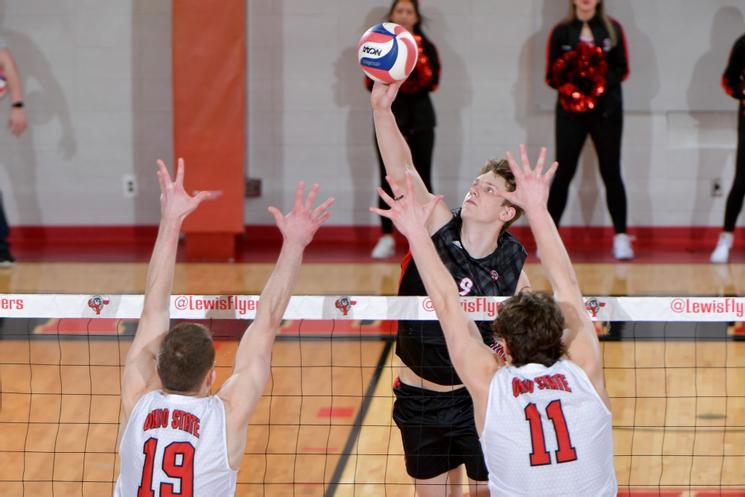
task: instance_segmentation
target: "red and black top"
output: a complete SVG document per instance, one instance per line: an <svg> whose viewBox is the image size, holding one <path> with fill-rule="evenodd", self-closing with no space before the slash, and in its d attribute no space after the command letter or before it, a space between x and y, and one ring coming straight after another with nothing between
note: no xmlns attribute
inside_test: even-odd
<svg viewBox="0 0 745 497"><path fill-rule="evenodd" d="M427 37L420 34L414 34L419 53L416 65L409 77L402 85L396 99L392 105L392 111L396 119L399 129L405 132L411 132L435 127L436 123L434 108L428 93L436 91L439 85L441 67L437 50L435 46ZM365 83L368 90L372 89L373 81L365 76Z"/></svg>
<svg viewBox="0 0 745 497"><path fill-rule="evenodd" d="M728 64L722 76L722 86L727 94L738 100L740 104L739 110L741 126L745 126L742 121L745 121L745 34L735 42L732 49ZM740 129L745 130L745 128Z"/></svg>
<svg viewBox="0 0 745 497"><path fill-rule="evenodd" d="M494 252L481 259L473 259L463 247L460 237L462 222L459 209L455 209L451 220L431 237L441 259L457 284L461 296L512 296L515 292L527 253L519 241L507 231L501 234ZM400 320L398 326L396 353L404 364L420 377L441 385L454 385L462 383L455 370L450 359L441 326L438 321L410 321ZM427 293L415 262L409 252L402 263L402 273L398 296L423 296ZM485 344L493 347L494 343L490 321L477 321L477 325Z"/></svg>
<svg viewBox="0 0 745 497"><path fill-rule="evenodd" d="M627 79L629 73L628 54L626 40L622 26L615 20L611 18L611 24L615 30L617 42L613 47L610 34L601 17L596 15L588 21L595 47L600 47L604 53L607 70L605 74L605 92L598 98L596 110L603 112L622 110L622 99L621 82ZM581 41L580 37L583 25L583 21L575 17L571 22L563 22L554 27L549 37L546 55L547 59L545 80L547 84L558 90L562 82L557 81L554 72L555 63L568 52L576 50Z"/></svg>

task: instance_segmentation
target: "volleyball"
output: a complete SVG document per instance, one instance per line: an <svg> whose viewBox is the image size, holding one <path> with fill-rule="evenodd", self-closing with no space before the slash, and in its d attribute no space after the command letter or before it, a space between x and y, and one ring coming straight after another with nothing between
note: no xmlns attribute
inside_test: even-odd
<svg viewBox="0 0 745 497"><path fill-rule="evenodd" d="M2 99L7 93L7 81L4 75L5 74L0 73L0 99Z"/></svg>
<svg viewBox="0 0 745 497"><path fill-rule="evenodd" d="M418 56L418 47L413 35L400 25L393 23L387 22L375 25L366 31L359 40L358 47L358 61L365 74L373 80L389 84L406 79L414 69Z"/></svg>

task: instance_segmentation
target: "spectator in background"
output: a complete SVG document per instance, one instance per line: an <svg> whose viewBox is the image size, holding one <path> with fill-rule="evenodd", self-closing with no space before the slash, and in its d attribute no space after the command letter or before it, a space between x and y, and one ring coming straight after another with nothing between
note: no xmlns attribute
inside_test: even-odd
<svg viewBox="0 0 745 497"><path fill-rule="evenodd" d="M20 76L6 43L0 37L0 78L3 79L6 86L6 92L10 95L11 107L10 117L8 123L8 127L14 136L20 136L25 130L27 126L27 120L24 108L23 97L23 93ZM4 266L7 267L12 265L15 261L14 257L11 255L8 241L9 231L10 231L2 204L0 202L0 267Z"/></svg>
<svg viewBox="0 0 745 497"><path fill-rule="evenodd" d="M569 12L566 18L553 29L548 41L546 79L547 84L558 90L555 123L556 157L559 167L551 186L548 207L554 222L558 226L567 202L569 185L577 169L578 160L588 134L592 139L597 153L600 171L606 190L606 201L614 226L613 256L618 259L632 259L634 254L627 231L627 203L620 162L623 119L623 106L621 84L629 74L625 35L620 24L607 16L602 0L569 0Z"/></svg>
<svg viewBox="0 0 745 497"><path fill-rule="evenodd" d="M733 244L733 237L736 221L741 211L745 194L745 34L737 40L732 48L728 64L722 77L722 85L726 93L739 101L738 135L735 171L735 176L727 199L723 230L719 237L717 245L710 258L712 263L724 263L728 262L730 250Z"/></svg>
<svg viewBox="0 0 745 497"><path fill-rule="evenodd" d="M429 94L438 88L440 73L440 63L435 45L426 37L421 28L422 21L418 0L393 0L386 20L399 24L413 34L419 49L419 56L414 70L401 87L392 108L398 126L411 151L414 166L423 180L428 191L432 192L431 177L431 168L435 134L436 116ZM381 259L392 257L395 252L395 242L393 236L393 224L388 218L381 217L382 234L371 254L372 258ZM391 196L390 188L385 179L386 173L380 152L376 146L380 175L381 187ZM373 81L366 77L366 87L372 91ZM379 199L379 207L384 209L385 205Z"/></svg>

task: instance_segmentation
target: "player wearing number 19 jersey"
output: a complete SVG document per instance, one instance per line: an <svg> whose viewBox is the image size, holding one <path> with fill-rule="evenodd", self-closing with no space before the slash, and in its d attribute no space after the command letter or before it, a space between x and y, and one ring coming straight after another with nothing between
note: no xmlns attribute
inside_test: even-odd
<svg viewBox="0 0 745 497"><path fill-rule="evenodd" d="M137 403L131 414L120 445L121 469L115 495L122 496L152 497L156 495L213 496L229 496L235 494L236 472L230 467L227 451L225 411L223 401L217 396L198 397L164 393L160 391L153 391L143 396Z"/></svg>
<svg viewBox="0 0 745 497"><path fill-rule="evenodd" d="M521 292L505 301L492 325L495 337L503 343L504 357L496 356L484 343L476 323L468 318L460 304L458 290L427 231L427 222L439 199L434 198L423 204L413 199L412 182L408 175L406 189L389 179L397 200L382 193L382 197L392 209L374 211L392 219L399 231L407 237L412 254L441 325L452 364L473 399L473 415L488 469L489 489L491 497L537 496L608 497L616 495L617 485L613 464L612 428L608 394L604 384L601 349L594 327L588 316L573 267L546 206L551 178L559 165L555 162L544 175L545 147L535 168L530 166L524 145L521 149L522 166L517 165L511 154L507 154L509 166L514 175L516 187L513 191L500 191L498 196L524 210L540 252L544 273L554 292L553 296L541 293Z"/></svg>
<svg viewBox="0 0 745 497"><path fill-rule="evenodd" d="M330 215L327 211L334 199L328 199L316 208L312 206L319 187L315 184L305 200L303 183L297 186L294 209L285 216L275 207L269 208L283 237L279 258L261 294L255 318L242 337L236 351L233 371L213 396L211 392L216 381L215 348L209 330L198 323L180 323L169 330L170 304L179 234L182 222L209 194L204 192L191 196L183 189L184 163L179 159L176 177L173 181L164 163L160 160L158 175L161 193L161 220L146 279L143 309L133 341L128 351L122 378L121 394L123 430L119 444L120 472L114 491L115 497L230 497L235 494L236 474L244 455L249 421L269 379L273 344L299 272L304 250L320 226Z"/></svg>

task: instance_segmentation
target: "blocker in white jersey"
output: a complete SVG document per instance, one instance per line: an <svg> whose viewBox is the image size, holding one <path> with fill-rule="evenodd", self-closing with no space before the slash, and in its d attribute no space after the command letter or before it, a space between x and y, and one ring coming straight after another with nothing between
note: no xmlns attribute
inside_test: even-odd
<svg viewBox="0 0 745 497"><path fill-rule="evenodd" d="M489 472L489 487L491 496L579 496L595 497L616 496L617 485L613 464L613 446L611 414L584 371L568 359L561 359L549 367L533 363L520 367L504 366L494 375L490 386L481 443Z"/></svg>
<svg viewBox="0 0 745 497"><path fill-rule="evenodd" d="M184 163L180 158L174 180L162 160L158 162L158 177L160 185L161 220L146 279L143 310L134 339L128 350L121 384L121 404L120 473L115 490L116 497L229 497L235 494L237 471L244 456L249 422L270 377L272 348L299 272L304 251L319 227L331 215L327 210L333 202L332 197L313 209L319 187L315 183L306 199L304 183L300 182L296 191L294 208L285 216L276 207L268 207L283 237L282 248L276 264L260 296L261 305L238 345L232 372L212 396L217 381L215 348L210 331L201 324L182 322L169 329L170 305L179 235L183 220L210 194L203 191L191 197L184 189Z"/></svg>
<svg viewBox="0 0 745 497"><path fill-rule="evenodd" d="M222 400L216 396L201 397L167 394L160 391L153 391L141 397L131 414L120 444L121 470L115 491L115 497L155 497L178 495L198 497L213 497L234 496L237 474L230 466L227 453L225 412Z"/></svg>

